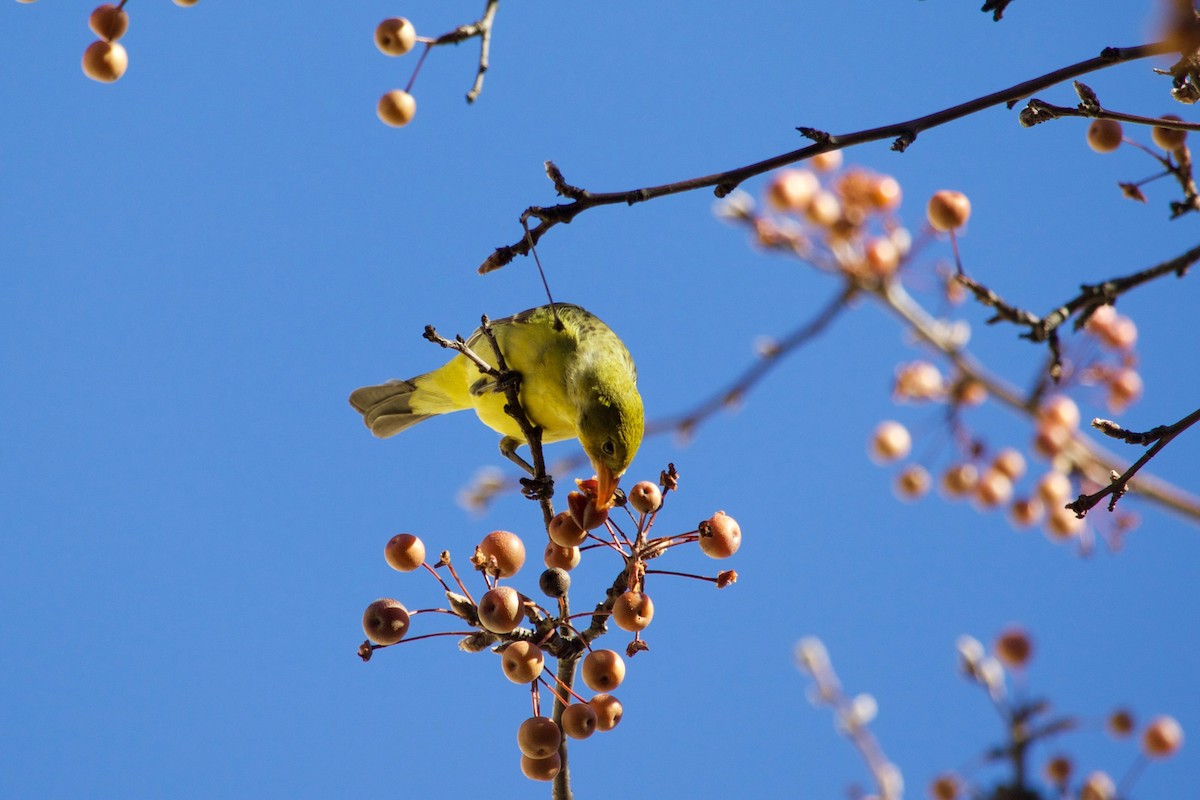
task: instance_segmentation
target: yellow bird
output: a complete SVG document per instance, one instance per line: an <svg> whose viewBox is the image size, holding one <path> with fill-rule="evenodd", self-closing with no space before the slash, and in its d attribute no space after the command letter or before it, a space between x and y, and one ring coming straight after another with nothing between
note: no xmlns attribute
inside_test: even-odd
<svg viewBox="0 0 1200 800"><path fill-rule="evenodd" d="M596 471L600 500L610 505L616 486L638 450L644 433L644 408L636 386L636 367L624 343L605 323L579 306L559 303L528 310L490 323L508 368L521 374L520 401L532 423L542 428L543 442L578 439ZM475 364L460 354L438 369L416 377L357 389L348 398L375 436L387 438L433 416L473 408L480 420L503 436L499 447L505 456L529 468L514 452L526 440L515 420L504 412L505 394L497 390L495 379L480 372ZM469 348L492 366L496 366L495 352L481 330L476 330L467 341Z"/></svg>

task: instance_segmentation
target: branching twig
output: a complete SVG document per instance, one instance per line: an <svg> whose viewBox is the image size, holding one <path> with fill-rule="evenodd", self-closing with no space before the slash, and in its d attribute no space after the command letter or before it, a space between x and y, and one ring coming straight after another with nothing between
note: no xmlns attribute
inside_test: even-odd
<svg viewBox="0 0 1200 800"><path fill-rule="evenodd" d="M547 168L558 192L573 202L544 207L532 206L521 215L522 220L536 219L540 222L529 231L529 235L511 245L498 248L479 267L479 273L487 273L507 265L518 255L528 255L530 245L535 245L546 232L560 223L570 223L579 213L598 206L635 203L712 186L718 198L725 196L747 179L819 154L869 142L893 138L893 149L903 151L924 131L1001 104L1012 105L1042 89L1079 76L1117 64L1175 51L1170 42L1159 42L1127 48L1107 47L1097 56L960 104L914 119L842 135L832 135L814 128L798 128L813 144L759 162L725 171L672 183L626 191L595 193L566 184L559 169L549 162Z"/></svg>
<svg viewBox="0 0 1200 800"><path fill-rule="evenodd" d="M1101 419L1093 420L1093 426L1107 435L1134 444L1146 445L1153 442L1152 446L1131 466L1122 474L1113 478L1104 488L1090 495L1081 495L1066 507L1076 512L1080 519L1106 496L1111 496L1107 507L1112 512L1117 502L1127 491L1130 479L1152 458L1178 435L1200 420L1200 408L1172 425L1159 426L1149 431L1139 433L1127 430L1113 422Z"/></svg>
<svg viewBox="0 0 1200 800"><path fill-rule="evenodd" d="M489 67L490 44L494 20L499 0L487 0L485 10L481 18L472 23L461 25L446 33L431 39L421 39L426 45L426 49L422 56L422 62L430 47L444 45L456 45L471 38L479 37L481 41L481 50L477 73L472 88L466 95L467 103L473 103L482 92L484 76ZM414 79L420 68L420 63L414 73Z"/></svg>

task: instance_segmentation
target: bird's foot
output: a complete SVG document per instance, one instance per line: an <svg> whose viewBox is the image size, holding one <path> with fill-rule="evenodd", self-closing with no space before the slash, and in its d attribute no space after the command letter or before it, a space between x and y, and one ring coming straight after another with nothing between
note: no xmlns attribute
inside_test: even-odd
<svg viewBox="0 0 1200 800"><path fill-rule="evenodd" d="M529 499L540 501L552 499L554 487L554 482L551 476L547 475L540 479L536 478L527 478L523 477L519 479L522 489L522 494Z"/></svg>
<svg viewBox="0 0 1200 800"><path fill-rule="evenodd" d="M506 370L498 372L500 373L492 382L490 387L493 392L502 393L506 392L511 388L519 388L522 378L521 373L515 370Z"/></svg>

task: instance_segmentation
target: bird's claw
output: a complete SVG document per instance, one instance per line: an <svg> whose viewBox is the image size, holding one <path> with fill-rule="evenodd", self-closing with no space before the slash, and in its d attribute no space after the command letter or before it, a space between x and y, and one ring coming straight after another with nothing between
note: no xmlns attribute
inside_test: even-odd
<svg viewBox="0 0 1200 800"><path fill-rule="evenodd" d="M551 499L553 495L554 485L553 478L548 475L541 479L521 477L519 481L522 487L522 494L529 499L541 501Z"/></svg>

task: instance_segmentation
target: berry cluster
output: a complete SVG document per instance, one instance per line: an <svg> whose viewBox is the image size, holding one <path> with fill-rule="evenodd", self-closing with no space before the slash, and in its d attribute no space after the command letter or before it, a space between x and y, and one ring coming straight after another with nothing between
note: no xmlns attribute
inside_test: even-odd
<svg viewBox="0 0 1200 800"><path fill-rule="evenodd" d="M86 76L98 82L111 83L122 77L128 68L128 55L124 46L118 41L127 31L129 22L128 13L124 10L128 0L120 0L117 4L105 3L97 7L91 12L88 22L89 28L98 38L85 49L82 59L82 70ZM175 4L182 7L194 6L199 0L174 0ZM25 3L34 0L20 0Z"/></svg>
<svg viewBox="0 0 1200 800"><path fill-rule="evenodd" d="M405 55L412 50L418 40L415 28L408 19L401 17L384 19L376 28L374 38L377 48L384 54L392 57ZM377 113L381 121L390 126L399 127L407 125L415 117L416 101L410 91L420 66L419 62L406 90L393 90L386 93L381 97L377 105Z"/></svg>
<svg viewBox="0 0 1200 800"><path fill-rule="evenodd" d="M710 577L649 569L647 563L676 547L696 542L704 554L719 559L734 555L740 546L741 532L736 520L719 511L686 533L656 537L650 535L668 493L678 487L678 476L672 464L656 484L647 480L634 485L620 505L634 529L629 536L598 500L596 479L577 481L578 489L568 495L568 510L555 515L549 524L538 588L550 601L549 608L505 582L517 575L526 561L526 545L516 533L494 530L480 541L470 561L483 580L485 590L476 601L444 551L435 564L428 563L423 540L407 532L393 536L385 547L385 559L396 571L411 572L424 568L440 583L450 607L410 611L397 599L383 598L369 604L362 618L367 640L358 651L364 661L375 651L398 643L436 636L457 636L461 650L476 652L490 649L500 656L501 671L510 682L532 686L532 715L517 728L522 773L533 780L551 781L560 773L566 739L586 739L596 732L611 730L621 721L623 706L613 694L627 674L625 660L616 650L593 648L592 642L606 632L609 618L621 629L635 635L624 651L627 659L648 648L641 635L653 620L655 607L646 588L647 576L655 573L702 579L722 588L736 581L736 572L726 571ZM593 550L617 554L623 567L592 612L570 613L571 570L580 563L583 552ZM471 630L439 632L408 638L413 615L442 612L468 624ZM595 694L586 700L573 689L577 666L585 685ZM549 691L555 702L552 715L541 713L540 689ZM445 568L456 585L457 592L438 573ZM546 669L547 656L557 661L557 669ZM589 617L588 627L576 627L575 620Z"/></svg>
<svg viewBox="0 0 1200 800"><path fill-rule="evenodd" d="M1141 187L1162 177L1174 177L1185 195L1182 201L1171 201L1172 216L1195 210L1200 204L1193 175L1192 159L1186 141L1188 131L1159 126L1151 126L1151 140L1153 147L1126 137L1120 122L1105 117L1092 120L1086 131L1086 140L1091 149L1098 153L1110 153L1115 151L1124 143L1144 153L1153 159L1162 167L1161 171L1141 180L1120 182L1119 186L1125 197L1141 202L1147 202ZM1156 119L1163 121L1184 122L1178 115L1168 114Z"/></svg>

